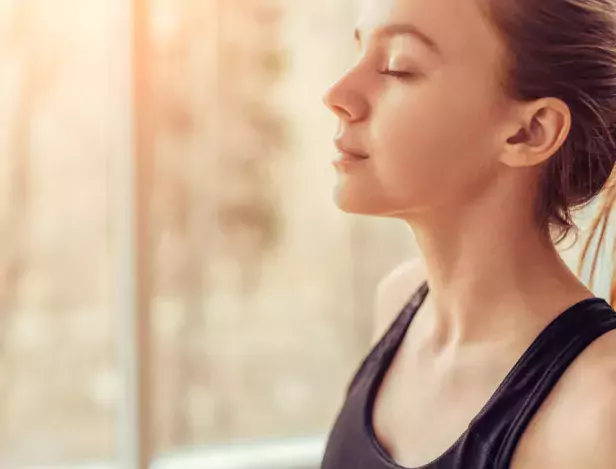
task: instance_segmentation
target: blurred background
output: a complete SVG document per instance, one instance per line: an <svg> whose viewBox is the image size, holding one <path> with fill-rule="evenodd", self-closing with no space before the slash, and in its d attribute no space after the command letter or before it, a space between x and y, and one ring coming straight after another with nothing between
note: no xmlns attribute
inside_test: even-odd
<svg viewBox="0 0 616 469"><path fill-rule="evenodd" d="M348 381L369 348L374 287L381 276L399 262L418 253L407 227L392 221L348 216L336 210L331 198L336 175L330 163L336 121L320 102L325 89L352 63L356 0L23 0L0 0L0 468L143 469L147 467L186 469L315 469ZM601 266L596 292L606 295L608 277ZM575 267L580 243L563 255ZM583 228L595 208L591 207L578 217Z"/></svg>

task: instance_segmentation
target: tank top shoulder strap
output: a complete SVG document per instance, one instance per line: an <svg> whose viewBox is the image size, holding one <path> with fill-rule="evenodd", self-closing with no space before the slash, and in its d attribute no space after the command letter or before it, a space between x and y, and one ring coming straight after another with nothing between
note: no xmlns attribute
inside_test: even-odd
<svg viewBox="0 0 616 469"><path fill-rule="evenodd" d="M514 452L524 432L534 415L570 365L593 341L609 331L616 329L616 313L605 300L598 298L589 298L570 307L545 328L511 371L487 407L478 417L477 427L492 449L496 468L508 468L513 458Z"/></svg>
<svg viewBox="0 0 616 469"><path fill-rule="evenodd" d="M424 281L415 291L387 330L376 345L372 352L380 357L384 352L395 352L397 350L405 336L408 328L418 310L424 301L429 289L427 281Z"/></svg>
<svg viewBox="0 0 616 469"><path fill-rule="evenodd" d="M427 295L429 289L427 281L424 281L413 293L410 298L386 331L364 359L348 387L348 392L351 391L358 380L363 374L368 363L375 361L380 361L385 353L394 351L399 347L412 320Z"/></svg>

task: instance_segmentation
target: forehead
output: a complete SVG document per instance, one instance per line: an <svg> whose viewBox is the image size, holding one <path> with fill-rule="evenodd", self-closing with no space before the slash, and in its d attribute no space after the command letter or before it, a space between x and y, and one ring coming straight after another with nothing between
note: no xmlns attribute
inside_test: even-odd
<svg viewBox="0 0 616 469"><path fill-rule="evenodd" d="M361 0L357 28L366 42L374 33L391 24L409 24L416 28L433 40L447 61L470 63L481 62L490 64L499 60L504 51L504 47L496 31L484 11L482 4L483 0Z"/></svg>

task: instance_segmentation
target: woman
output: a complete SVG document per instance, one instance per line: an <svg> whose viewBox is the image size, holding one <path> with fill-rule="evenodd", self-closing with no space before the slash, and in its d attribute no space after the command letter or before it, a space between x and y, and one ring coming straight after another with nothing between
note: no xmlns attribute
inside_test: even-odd
<svg viewBox="0 0 616 469"><path fill-rule="evenodd" d="M397 218L409 223L421 252L421 262L406 263L382 280L377 291L377 342L349 385L345 401L329 438L321 469L380 469L403 468L442 469L606 469L616 467L616 317L608 302L596 297L565 265L554 247L573 229L571 211L588 203L605 187L616 159L616 0L364 0L355 34L360 54L356 63L328 90L324 101L339 119L336 202L344 212Z"/></svg>

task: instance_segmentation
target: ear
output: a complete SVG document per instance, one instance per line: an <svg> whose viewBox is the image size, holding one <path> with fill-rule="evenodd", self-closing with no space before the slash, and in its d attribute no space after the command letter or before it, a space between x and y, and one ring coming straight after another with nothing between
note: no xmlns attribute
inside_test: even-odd
<svg viewBox="0 0 616 469"><path fill-rule="evenodd" d="M516 118L507 131L506 140L501 158L502 162L511 167L525 167L538 165L554 155L563 144L569 133L571 125L571 113L569 107L562 100L555 98L544 98L528 103L522 103Z"/></svg>

